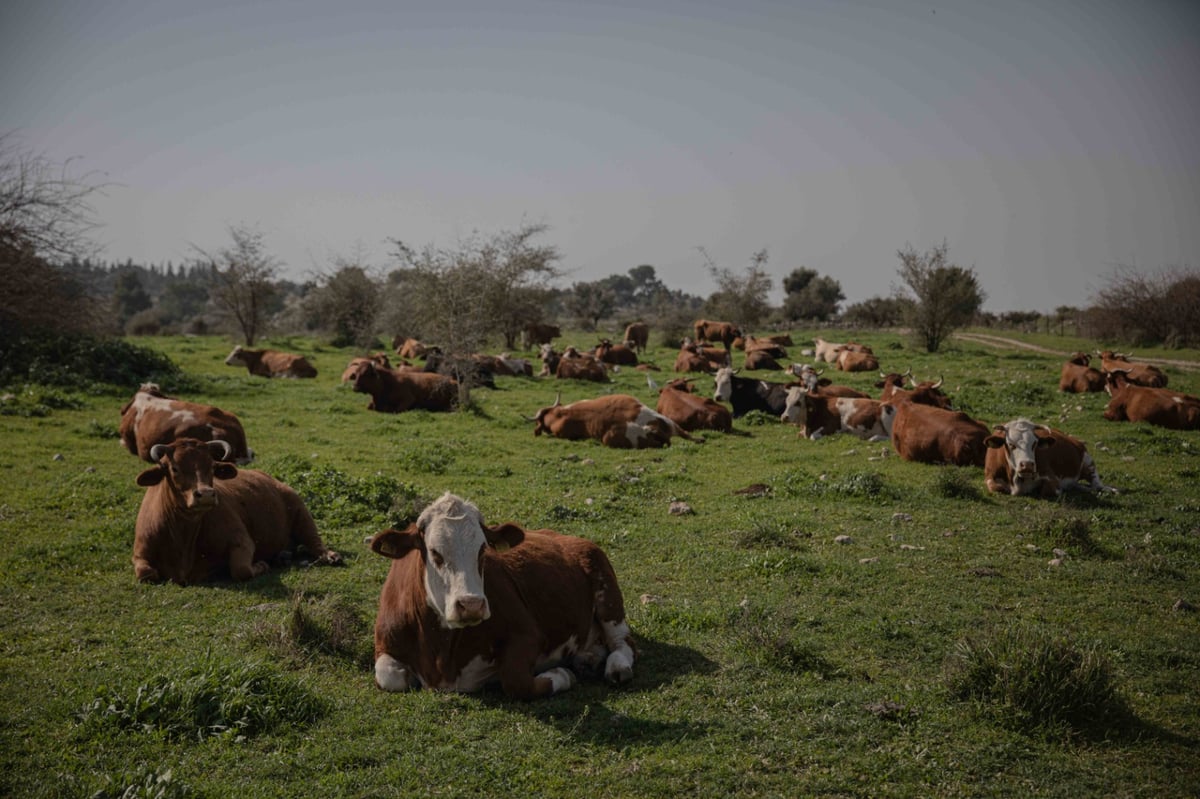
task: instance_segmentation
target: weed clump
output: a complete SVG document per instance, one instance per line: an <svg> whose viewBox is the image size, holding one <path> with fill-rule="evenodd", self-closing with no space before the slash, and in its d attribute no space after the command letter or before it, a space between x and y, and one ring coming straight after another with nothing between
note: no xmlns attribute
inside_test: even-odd
<svg viewBox="0 0 1200 799"><path fill-rule="evenodd" d="M982 497L979 487L972 479L969 472L965 469L959 468L945 467L938 470L935 481L935 490L938 495L947 499L959 499L976 500Z"/></svg>
<svg viewBox="0 0 1200 799"><path fill-rule="evenodd" d="M948 685L951 695L960 700L973 701L1003 724L1026 733L1041 733L1048 737L1101 736L1111 728L1111 723L1129 715L1118 694L1109 663L1096 646L1077 647L1063 638L1035 628L1016 626L991 636L970 636L957 643L950 660Z"/></svg>
<svg viewBox="0 0 1200 799"><path fill-rule="evenodd" d="M371 664L373 654L369 623L346 601L338 597L312 598L301 592L295 592L282 623L264 625L258 630L275 654L293 661L305 661L316 655L334 657L364 668Z"/></svg>
<svg viewBox="0 0 1200 799"><path fill-rule="evenodd" d="M297 491L316 520L323 524L337 526L371 523L399 526L415 519L421 503L419 491L413 486L383 475L376 475L363 478L354 477L332 467L315 465L297 457L287 457L272 471L273 475Z"/></svg>
<svg viewBox="0 0 1200 799"><path fill-rule="evenodd" d="M159 675L130 692L110 692L100 695L80 712L79 721L88 728L110 728L143 732L160 731L169 738L200 740L220 736L240 741L283 725L306 725L319 719L326 710L324 702L314 693L296 681L274 672L261 663L230 666L209 662L181 676Z"/></svg>

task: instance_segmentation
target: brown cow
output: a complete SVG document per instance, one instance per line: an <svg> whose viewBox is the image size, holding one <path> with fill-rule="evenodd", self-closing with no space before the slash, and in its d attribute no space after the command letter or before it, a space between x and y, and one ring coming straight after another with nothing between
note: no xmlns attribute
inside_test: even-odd
<svg viewBox="0 0 1200 799"><path fill-rule="evenodd" d="M523 349L527 350L533 347L551 343L553 339L561 336L560 326L555 325L531 322L524 325L521 336Z"/></svg>
<svg viewBox="0 0 1200 799"><path fill-rule="evenodd" d="M576 352L575 357L569 357L565 351L555 369L555 379L563 379L580 380L596 382L609 382L609 377L605 365L589 353L585 356ZM569 352L574 348L568 348Z"/></svg>
<svg viewBox="0 0 1200 799"><path fill-rule="evenodd" d="M657 412L675 422L680 428L689 432L701 429L712 429L728 433L732 431L732 414L724 406L709 398L695 394L688 379L677 378L670 381L660 390L656 408Z"/></svg>
<svg viewBox="0 0 1200 799"><path fill-rule="evenodd" d="M689 372L712 372L711 364L707 359L697 352L695 347L689 347L685 346L680 349L674 364L674 371L682 373Z"/></svg>
<svg viewBox="0 0 1200 799"><path fill-rule="evenodd" d="M356 357L352 358L343 372L341 378L342 383L351 382L355 377L363 364L368 363L372 363L381 368L390 369L391 365L390 361L386 353L380 352L368 357L364 356Z"/></svg>
<svg viewBox="0 0 1200 799"><path fill-rule="evenodd" d="M559 396L554 405L540 409L533 419L535 436L544 433L569 440L594 439L609 447L618 448L653 448L669 446L671 437L677 435L687 440L696 441L672 420L645 405L635 397L623 394L612 394L593 399L582 400L563 406Z"/></svg>
<svg viewBox="0 0 1200 799"><path fill-rule="evenodd" d="M146 382L122 408L119 435L122 445L131 453L148 462L154 462L150 455L153 445L168 444L179 438L195 438L203 441L220 440L230 443L232 457L241 465L253 460L253 451L248 448L242 423L235 415L214 406L183 401L165 395L156 384Z"/></svg>
<svg viewBox="0 0 1200 799"><path fill-rule="evenodd" d="M1090 366L1090 356L1083 352L1076 352L1070 359L1062 365L1059 390L1070 393L1079 393L1098 392L1104 390L1105 380L1103 372Z"/></svg>
<svg viewBox="0 0 1200 799"><path fill-rule="evenodd" d="M625 345L639 354L643 353L648 346L649 326L645 323L640 321L629 324L625 329L623 341Z"/></svg>
<svg viewBox="0 0 1200 799"><path fill-rule="evenodd" d="M725 350L729 350L734 340L742 335L740 329L735 325L729 322L717 322L700 319L693 324L696 342L721 342L724 346Z"/></svg>
<svg viewBox="0 0 1200 799"><path fill-rule="evenodd" d="M893 404L896 411L892 424L892 442L894 448L903 460L927 463L944 463L960 465L984 466L987 448L983 441L990 433L987 426L963 413L903 400Z"/></svg>
<svg viewBox="0 0 1200 799"><path fill-rule="evenodd" d="M746 354L743 368L747 370L782 370L783 366L767 351L763 350L748 350Z"/></svg>
<svg viewBox="0 0 1200 799"><path fill-rule="evenodd" d="M837 356L836 365L839 370L851 372L856 371L874 371L879 369L879 361L873 354L860 352L844 348L839 351Z"/></svg>
<svg viewBox="0 0 1200 799"><path fill-rule="evenodd" d="M1110 400L1103 414L1104 418L1111 421L1145 422L1166 428L1187 430L1200 429L1200 398L1162 388L1154 388L1136 385L1128 379L1124 370L1114 370L1107 375L1106 389L1110 395Z"/></svg>
<svg viewBox="0 0 1200 799"><path fill-rule="evenodd" d="M762 352L774 358L787 358L788 354L785 348L781 345L768 339L760 338L750 335L745 338L744 349L747 355L753 352Z"/></svg>
<svg viewBox="0 0 1200 799"><path fill-rule="evenodd" d="M635 350L623 344L614 345L609 339L602 339L593 352L595 357L603 363L615 365L623 365L636 366L638 362L638 357Z"/></svg>
<svg viewBox="0 0 1200 799"><path fill-rule="evenodd" d="M951 404L950 400L940 389L944 382L943 377L936 381L923 381L916 384L909 369L904 375L893 373L885 374L881 372L881 380L876 382L874 386L882 389L880 400L886 402L896 402L905 399L922 404L930 405L950 410ZM912 389L904 389L903 384L906 377L912 385Z"/></svg>
<svg viewBox="0 0 1200 799"><path fill-rule="evenodd" d="M988 447L984 469L988 492L1055 498L1066 489L1079 486L1080 481L1087 481L1093 491L1111 490L1100 481L1094 462L1083 442L1060 431L1020 418L1003 425L997 425L983 443Z"/></svg>
<svg viewBox="0 0 1200 799"><path fill-rule="evenodd" d="M318 372L303 356L271 350L250 350L237 345L225 360L225 365L236 366L245 366L250 374L271 378L315 378Z"/></svg>
<svg viewBox="0 0 1200 799"><path fill-rule="evenodd" d="M825 396L808 392L801 386L791 386L788 391L785 409L781 416L782 421L799 425L802 434L813 440L837 433L850 433L862 439L873 441L887 440L891 434L892 419L895 414L895 407L873 399Z"/></svg>
<svg viewBox="0 0 1200 799"><path fill-rule="evenodd" d="M549 530L524 530L513 522L489 527L476 506L448 492L422 512L415 523L404 530L388 529L373 536L370 549L393 560L382 590L375 628L375 682L380 689L395 692L424 687L435 690L471 692L497 680L507 695L521 700L543 697L572 688L579 672L588 675L602 671L608 682L619 685L632 679L636 650L625 616L622 594L609 559L595 543Z"/></svg>
<svg viewBox="0 0 1200 799"><path fill-rule="evenodd" d="M398 372L380 368L371 363L363 364L354 379L353 391L372 395L367 409L381 412L396 413L416 409L435 411L450 411L458 400L458 384L454 379L440 374L421 371L410 371Z"/></svg>
<svg viewBox="0 0 1200 799"><path fill-rule="evenodd" d="M1155 388L1165 388L1168 384L1168 378L1162 370L1152 364L1131 361L1129 355L1124 353L1116 353L1106 350L1098 353L1101 357L1103 371L1109 373L1116 371L1124 372L1128 381L1136 385Z"/></svg>
<svg viewBox="0 0 1200 799"><path fill-rule="evenodd" d="M418 360L423 358L427 355L429 347L416 338L408 337L402 337L397 336L393 341L393 348L398 356L403 359L410 360Z"/></svg>
<svg viewBox="0 0 1200 799"><path fill-rule="evenodd" d="M151 448L151 460L157 464L138 475L135 482L146 489L136 521L133 562L138 581L148 582L169 580L182 585L203 582L226 570L234 580L244 581L269 571L269 562L301 545L319 563L340 563L339 554L326 548L304 503L292 488L259 471L238 469L225 461L231 452L227 443L186 438Z"/></svg>

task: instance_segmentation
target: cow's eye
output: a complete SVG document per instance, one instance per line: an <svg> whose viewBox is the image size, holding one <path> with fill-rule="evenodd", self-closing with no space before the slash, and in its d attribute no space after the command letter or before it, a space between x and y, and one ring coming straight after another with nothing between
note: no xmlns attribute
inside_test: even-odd
<svg viewBox="0 0 1200 799"><path fill-rule="evenodd" d="M440 569L444 566L444 559L442 555L436 550L430 549L430 556L435 566Z"/></svg>

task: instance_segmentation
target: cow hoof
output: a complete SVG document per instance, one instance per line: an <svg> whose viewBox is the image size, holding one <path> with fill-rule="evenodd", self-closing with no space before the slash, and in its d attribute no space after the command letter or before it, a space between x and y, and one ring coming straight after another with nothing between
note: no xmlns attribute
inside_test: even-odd
<svg viewBox="0 0 1200 799"><path fill-rule="evenodd" d="M633 678L632 662L624 652L615 652L609 655L605 671L605 678L610 684L619 685L628 682Z"/></svg>
<svg viewBox="0 0 1200 799"><path fill-rule="evenodd" d="M558 667L543 672L539 676L550 680L552 688L552 693L556 694L571 689L575 684L577 679L574 673L570 670L564 667Z"/></svg>

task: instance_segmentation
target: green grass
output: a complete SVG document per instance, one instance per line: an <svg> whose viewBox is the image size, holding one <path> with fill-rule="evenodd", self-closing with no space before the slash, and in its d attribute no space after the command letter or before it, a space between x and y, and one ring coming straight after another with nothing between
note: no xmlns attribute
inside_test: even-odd
<svg viewBox="0 0 1200 799"><path fill-rule="evenodd" d="M735 435L706 434L707 443L633 452L533 436L528 417L562 391L564 402L618 390L654 403L643 374L626 368L610 387L511 377L476 392L474 413L378 415L337 379L353 352L298 338L263 343L307 355L321 373L313 381L266 381L221 363L232 345L219 338L139 338L183 369L180 394L239 414L260 467L292 483L310 505L326 543L345 555L345 568L282 568L247 583L183 587L137 585L130 561L140 465L113 437L128 390L14 385L0 411L0 668L0 796L388 797L395 796L807 796L1194 796L1200 781L1200 614L1171 609L1180 598L1200 605L1200 434L1103 421L1104 395L1058 395L1059 358L956 340L939 356L918 351L899 335L863 333L888 371L912 370L919 380L941 377L955 402L989 424L1023 414L1086 440L1104 480L1122 492L1045 501L986 494L981 471L905 463L886 446L839 435L809 442L765 414L737 422ZM615 565L640 653L633 684L617 690L591 681L543 702L512 703L496 688L477 695L383 694L372 685L371 630L388 561L369 552L364 540L448 489L475 501L488 519L555 529L599 542ZM1168 366L1172 388L1200 394L1200 371ZM1063 351L1100 346L1042 335L1024 339ZM873 393L874 374L842 375L826 375ZM653 347L651 359L668 374L675 352ZM599 335L574 333L562 343L593 345ZM1200 363L1200 353L1180 349L1163 356ZM693 507L690 515L667 512L676 499ZM797 342L822 331L792 331ZM767 491L735 494L755 483Z"/></svg>

